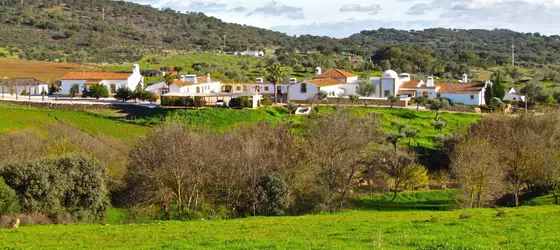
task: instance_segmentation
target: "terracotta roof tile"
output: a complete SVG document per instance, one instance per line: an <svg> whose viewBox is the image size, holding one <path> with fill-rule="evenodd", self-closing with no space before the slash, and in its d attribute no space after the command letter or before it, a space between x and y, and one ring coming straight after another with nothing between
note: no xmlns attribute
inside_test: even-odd
<svg viewBox="0 0 560 250"><path fill-rule="evenodd" d="M443 93L460 94L464 93L465 94L475 94L481 92L481 91L484 87L484 83L436 83L436 86L439 87L438 93Z"/></svg>
<svg viewBox="0 0 560 250"><path fill-rule="evenodd" d="M331 78L335 79L342 78L347 78L356 76L357 75L338 69L332 69L322 74L318 75L312 78L315 79Z"/></svg>
<svg viewBox="0 0 560 250"><path fill-rule="evenodd" d="M200 76L202 77L197 77L197 82L198 84L205 83L211 83L220 82L219 80L212 78L210 78L210 82L207 82L207 77L204 77Z"/></svg>
<svg viewBox="0 0 560 250"><path fill-rule="evenodd" d="M323 79L319 79L307 80L303 81L308 84L312 84L318 87L334 86L335 85L341 84L340 82L335 79L329 78L325 78Z"/></svg>
<svg viewBox="0 0 560 250"><path fill-rule="evenodd" d="M185 86L189 86L194 85L193 83L186 81L182 81L178 79L175 79L173 83L173 85L177 85L182 87Z"/></svg>
<svg viewBox="0 0 560 250"><path fill-rule="evenodd" d="M105 72L70 72L63 77L62 80L126 80L133 74L131 73L127 73Z"/></svg>

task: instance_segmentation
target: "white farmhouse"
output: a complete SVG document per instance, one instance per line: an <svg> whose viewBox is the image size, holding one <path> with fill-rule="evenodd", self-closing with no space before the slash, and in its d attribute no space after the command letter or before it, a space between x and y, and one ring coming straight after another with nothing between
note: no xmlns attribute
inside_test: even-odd
<svg viewBox="0 0 560 250"><path fill-rule="evenodd" d="M448 98L451 102L456 103L479 106L485 104L484 94L489 82L481 83L473 83L469 82L466 73L460 82L454 83L436 82L433 76L429 76L426 81L412 81L409 73L404 73L399 76L395 71L388 70L383 73L381 77L375 77L370 79L373 84L376 85L376 95L380 98L386 98L392 95L400 95L401 97L413 97L419 95L426 95L432 98L440 97L443 98Z"/></svg>
<svg viewBox="0 0 560 250"><path fill-rule="evenodd" d="M263 51L256 50L258 51L250 51L234 52L234 55L245 56L262 57L265 55Z"/></svg>
<svg viewBox="0 0 560 250"><path fill-rule="evenodd" d="M517 92L514 87L505 89L505 95L503 99L504 101L521 102L525 102L525 95L523 95L517 94Z"/></svg>
<svg viewBox="0 0 560 250"><path fill-rule="evenodd" d="M290 86L290 100L304 101L311 100L321 91L326 92L329 97L347 96L353 94L355 94L358 87L358 76L348 72L338 69L333 69L324 73L319 66L316 70L316 75L310 80L305 80L302 82L294 84Z"/></svg>
<svg viewBox="0 0 560 250"><path fill-rule="evenodd" d="M78 90L76 94L81 94L92 85L101 84L105 85L108 88L110 96L116 94L116 90L121 87L127 87L133 90L140 84L142 87L144 83L144 79L140 73L139 65L134 64L132 73L101 72L70 72L63 77L61 81L61 94L69 96L72 86L76 86Z"/></svg>
<svg viewBox="0 0 560 250"><path fill-rule="evenodd" d="M31 95L40 95L44 93L48 93L48 84L34 78L13 78L4 82L0 88L0 93L13 93L18 95L25 92Z"/></svg>

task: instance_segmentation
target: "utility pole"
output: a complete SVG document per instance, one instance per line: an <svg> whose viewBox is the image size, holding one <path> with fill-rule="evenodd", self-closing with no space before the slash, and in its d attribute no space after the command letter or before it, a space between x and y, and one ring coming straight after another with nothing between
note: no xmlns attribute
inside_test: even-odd
<svg viewBox="0 0 560 250"><path fill-rule="evenodd" d="M515 67L515 46L512 39L512 46L511 44L512 54L512 67Z"/></svg>
<svg viewBox="0 0 560 250"><path fill-rule="evenodd" d="M224 46L223 49L225 53L226 43L226 35L223 35L224 42Z"/></svg>

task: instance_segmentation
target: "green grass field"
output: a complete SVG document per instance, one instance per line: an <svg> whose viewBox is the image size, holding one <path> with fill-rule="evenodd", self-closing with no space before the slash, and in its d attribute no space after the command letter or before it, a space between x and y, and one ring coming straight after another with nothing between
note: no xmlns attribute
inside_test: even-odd
<svg viewBox="0 0 560 250"><path fill-rule="evenodd" d="M58 225L22 227L17 230L0 229L0 248L17 249L21 248L34 249L104 249L108 248L129 249L161 249L165 248L172 249L555 249L559 247L560 207L556 206L505 208L505 216L497 216L497 209L484 209L445 211L401 211L385 212L361 210L330 214L313 215L294 217L257 217L222 221L154 222L146 224L118 225ZM470 214L470 218L459 218L463 214Z"/></svg>
<svg viewBox="0 0 560 250"><path fill-rule="evenodd" d="M132 139L143 135L147 132L147 127L128 123L121 120L98 114L86 111L68 111L45 109L35 108L12 104L0 103L0 130L0 134L22 129L33 129L41 133L47 124L66 123L74 126L82 131L93 135L100 134L124 140Z"/></svg>

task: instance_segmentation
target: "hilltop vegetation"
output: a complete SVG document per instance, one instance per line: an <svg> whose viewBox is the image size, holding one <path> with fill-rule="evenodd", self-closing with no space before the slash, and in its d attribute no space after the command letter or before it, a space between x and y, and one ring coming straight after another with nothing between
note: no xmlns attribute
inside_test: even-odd
<svg viewBox="0 0 560 250"><path fill-rule="evenodd" d="M216 18L193 12L181 13L171 9L158 9L138 4L121 1L97 0L29 0L22 3L18 0L6 0L0 10L0 28L3 32L0 42L0 52L5 56L54 61L115 63L134 62L145 56L177 52L198 52L235 51L248 49L275 50L277 55L298 53L302 56L319 53L331 59L329 63L318 64L325 66L343 66L350 63L346 60L333 60L350 56L365 59L372 58L373 65L366 66L372 69L379 67L411 72L440 74L458 71L462 66L486 68L510 64L510 46L512 42L518 46L518 61L522 67L530 68L555 65L560 62L560 45L559 36L546 36L536 33L520 33L507 30L481 30L429 29L421 31L404 31L392 29L382 29L362 32L343 39L338 39L306 35L294 37L278 32L242 25L226 23ZM301 57L288 66L306 66ZM419 56L411 59L402 53Z"/></svg>

